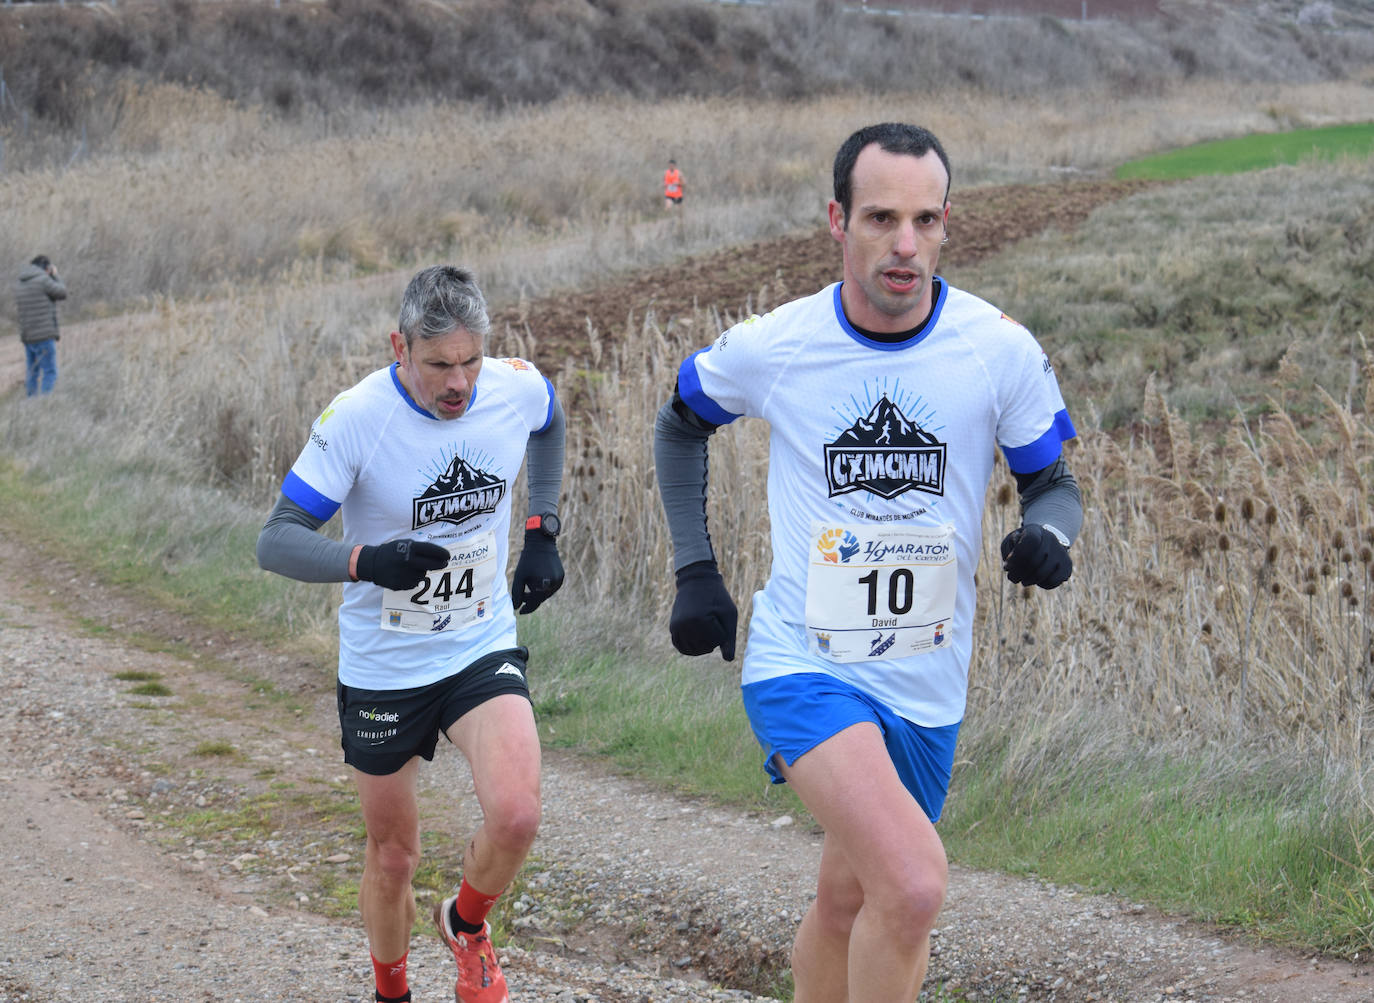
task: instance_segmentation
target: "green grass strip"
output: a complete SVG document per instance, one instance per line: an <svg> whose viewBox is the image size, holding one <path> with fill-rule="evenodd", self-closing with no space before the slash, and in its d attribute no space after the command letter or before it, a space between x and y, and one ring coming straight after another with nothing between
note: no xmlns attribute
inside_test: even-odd
<svg viewBox="0 0 1374 1003"><path fill-rule="evenodd" d="M1374 153L1374 123L1362 123L1251 135L1202 143L1133 161L1120 166L1115 173L1117 178L1175 180L1205 175L1232 174L1268 168L1282 164L1294 165L1309 159L1334 160L1343 157L1367 157Z"/></svg>
<svg viewBox="0 0 1374 1003"><path fill-rule="evenodd" d="M1249 932L1270 941L1350 957L1374 949L1374 838L1366 807L1322 792L1321 763L1272 763L1255 756L1236 762L1220 762L1212 751L1156 751L1126 757L1122 748L1085 754L1081 735L1044 738L1055 746L1032 764L1016 764L1007 738L975 740L963 749L940 830L952 859L969 866L1036 875L1050 881L1123 896Z"/></svg>
<svg viewBox="0 0 1374 1003"><path fill-rule="evenodd" d="M59 478L0 458L0 509L5 527L37 550L76 565L84 573L131 592L159 608L179 613L207 626L229 630L251 639L307 653L328 665L333 656L318 630L292 630L292 608L310 607L313 627L325 621L321 611L334 601L322 591L331 587L288 582L258 569L254 553L260 523L235 506L225 504L208 489L174 486L159 476L119 469L97 456L83 456ZM54 582L60 602L77 611L84 605L81 582ZM117 500L100 506L90 503L97 484L102 498ZM167 501L176 489L186 494L180 506Z"/></svg>

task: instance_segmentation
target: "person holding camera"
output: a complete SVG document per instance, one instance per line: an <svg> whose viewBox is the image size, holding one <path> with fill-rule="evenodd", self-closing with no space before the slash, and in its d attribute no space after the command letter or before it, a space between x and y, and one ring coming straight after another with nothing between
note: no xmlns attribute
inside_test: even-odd
<svg viewBox="0 0 1374 1003"><path fill-rule="evenodd" d="M21 340L24 344L26 357L25 380L26 395L30 397L52 392L57 377L56 344L60 337L57 315L56 302L67 297L67 289L48 256L39 254L20 271L15 292Z"/></svg>

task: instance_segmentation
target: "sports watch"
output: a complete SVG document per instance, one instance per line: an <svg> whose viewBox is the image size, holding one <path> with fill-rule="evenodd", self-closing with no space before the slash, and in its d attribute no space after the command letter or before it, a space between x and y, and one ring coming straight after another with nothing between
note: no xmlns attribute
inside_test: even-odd
<svg viewBox="0 0 1374 1003"><path fill-rule="evenodd" d="M561 529L561 523L557 513L545 513L529 516L526 521L525 531L536 530L551 539L556 539Z"/></svg>
<svg viewBox="0 0 1374 1003"><path fill-rule="evenodd" d="M1053 525L1047 523L1042 525L1043 529L1055 537L1061 545L1067 549L1071 546L1071 542L1067 536L1063 532Z"/></svg>

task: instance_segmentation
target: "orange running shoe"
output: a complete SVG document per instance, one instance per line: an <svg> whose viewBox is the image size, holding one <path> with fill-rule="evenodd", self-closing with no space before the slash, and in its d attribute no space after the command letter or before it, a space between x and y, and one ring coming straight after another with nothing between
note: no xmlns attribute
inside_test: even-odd
<svg viewBox="0 0 1374 1003"><path fill-rule="evenodd" d="M449 919L455 896L442 901L434 907L433 916L437 931L454 955L458 971L455 987L455 1003L509 1003L507 985L498 963L490 938L490 924L484 923L482 932L474 934L453 931Z"/></svg>

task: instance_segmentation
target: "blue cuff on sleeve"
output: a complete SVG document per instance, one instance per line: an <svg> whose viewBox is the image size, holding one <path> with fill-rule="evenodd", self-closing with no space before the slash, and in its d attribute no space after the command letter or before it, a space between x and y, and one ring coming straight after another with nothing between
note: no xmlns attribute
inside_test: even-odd
<svg viewBox="0 0 1374 1003"><path fill-rule="evenodd" d="M1061 410L1055 416L1050 428L1034 441L1018 447L1002 447L1008 465L1014 473L1035 473L1052 464L1061 454L1063 442L1076 437L1076 430L1066 410Z"/></svg>
<svg viewBox="0 0 1374 1003"><path fill-rule="evenodd" d="M547 377L543 377L548 391L549 399L545 418L541 426L535 430L535 434L545 431L549 426L553 417L556 400L556 394L553 385Z"/></svg>
<svg viewBox="0 0 1374 1003"><path fill-rule="evenodd" d="M710 348L703 348L686 359L680 366L678 377L678 392L683 401L701 418L717 426L729 424L741 416L727 411L707 395L703 389L695 365L695 358Z"/></svg>
<svg viewBox="0 0 1374 1003"><path fill-rule="evenodd" d="M315 490L292 470L284 480L281 491L283 495L314 517L326 522L338 511L340 504Z"/></svg>

